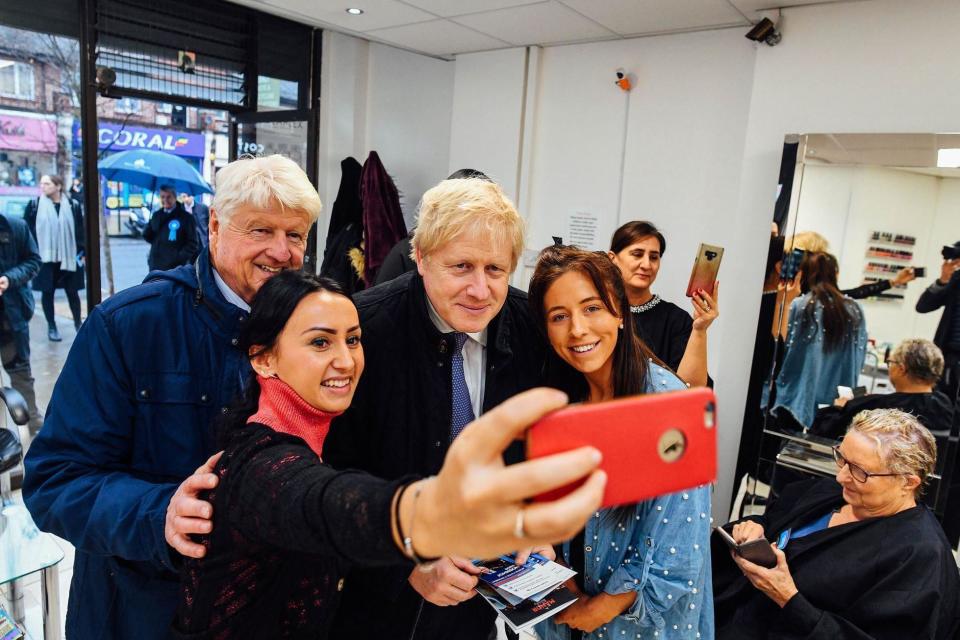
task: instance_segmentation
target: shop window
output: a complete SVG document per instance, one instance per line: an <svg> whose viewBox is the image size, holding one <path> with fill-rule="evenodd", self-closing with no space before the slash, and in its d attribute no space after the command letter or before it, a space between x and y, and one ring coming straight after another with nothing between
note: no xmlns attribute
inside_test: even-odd
<svg viewBox="0 0 960 640"><path fill-rule="evenodd" d="M32 65L8 60L0 59L0 96L24 100L33 100L35 95L34 82L34 71Z"/></svg>
<svg viewBox="0 0 960 640"><path fill-rule="evenodd" d="M258 81L258 111L297 109L298 105L298 94L299 86L297 82L279 79L261 75Z"/></svg>

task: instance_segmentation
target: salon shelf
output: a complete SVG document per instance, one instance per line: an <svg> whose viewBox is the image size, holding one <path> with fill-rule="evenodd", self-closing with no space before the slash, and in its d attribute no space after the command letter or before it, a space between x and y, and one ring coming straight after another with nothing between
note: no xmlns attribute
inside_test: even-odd
<svg viewBox="0 0 960 640"><path fill-rule="evenodd" d="M912 254L908 256L894 256L879 254L872 254L868 248L865 257L869 259L899 262L897 263L904 262L909 263L913 261L914 257Z"/></svg>
<svg viewBox="0 0 960 640"><path fill-rule="evenodd" d="M900 242L869 238L866 242L873 244L881 244L896 247L916 247L916 241L910 242L911 243L904 242Z"/></svg>
<svg viewBox="0 0 960 640"><path fill-rule="evenodd" d="M888 233L876 231L871 233L868 242L886 244L896 246L916 246L916 238L911 236L903 236L905 240L909 238L909 242L903 241L899 242L895 240L887 240L880 238L875 238L872 236L879 234ZM896 236L897 234L889 234Z"/></svg>

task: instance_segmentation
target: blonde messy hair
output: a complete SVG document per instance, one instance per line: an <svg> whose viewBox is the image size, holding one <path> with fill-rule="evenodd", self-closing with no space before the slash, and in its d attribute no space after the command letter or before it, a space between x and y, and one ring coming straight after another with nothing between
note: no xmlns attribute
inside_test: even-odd
<svg viewBox="0 0 960 640"><path fill-rule="evenodd" d="M811 231L803 231L787 237L785 240L785 246L787 251L794 249L799 249L811 253L823 253L827 252L829 248L829 244L826 238L817 232Z"/></svg>
<svg viewBox="0 0 960 640"><path fill-rule="evenodd" d="M875 409L858 412L847 431L861 434L874 442L879 456L893 473L917 475L920 479L917 491L922 494L922 489L929 475L934 469L937 453L936 441L931 433L911 414L895 409Z"/></svg>
<svg viewBox="0 0 960 640"><path fill-rule="evenodd" d="M417 224L412 243L411 257L415 260L417 251L424 257L459 236L489 238L495 242L506 242L512 249L511 272L515 269L524 247L525 225L514 205L497 184L480 178L446 179L424 193L418 210Z"/></svg>
<svg viewBox="0 0 960 640"><path fill-rule="evenodd" d="M211 206L221 224L228 224L233 214L241 207L250 207L262 210L268 210L279 207L280 211L289 210L307 213L312 224L318 219L323 205L317 192L301 168L289 158L275 154L270 156L241 158L223 167L216 175L216 193Z"/></svg>

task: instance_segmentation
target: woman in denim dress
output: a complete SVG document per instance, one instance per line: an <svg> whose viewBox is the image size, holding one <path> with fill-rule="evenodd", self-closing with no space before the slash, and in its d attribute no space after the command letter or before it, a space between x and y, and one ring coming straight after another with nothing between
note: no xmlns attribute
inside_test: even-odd
<svg viewBox="0 0 960 640"><path fill-rule="evenodd" d="M535 629L542 640L573 640L578 638L713 639L714 631L709 553L710 513L710 488L705 486L665 495L636 504L598 511L578 536L563 545L561 559L570 564L572 556L583 557L582 574L566 586L581 593L578 601ZM659 362L635 334L629 313L629 304L619 272L606 255L565 246L550 246L541 253L529 289L529 301L556 356L549 359L548 374L553 384L566 390L572 399L595 402L623 396L686 389L686 385Z"/></svg>

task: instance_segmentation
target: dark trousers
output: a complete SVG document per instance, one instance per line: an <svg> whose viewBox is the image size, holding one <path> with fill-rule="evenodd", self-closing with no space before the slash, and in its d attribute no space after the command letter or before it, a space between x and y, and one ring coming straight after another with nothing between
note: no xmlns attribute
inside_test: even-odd
<svg viewBox="0 0 960 640"><path fill-rule="evenodd" d="M21 331L0 331L0 358L4 369L10 377L12 387L22 395L27 404L29 415L29 427L31 434L35 434L43 424L43 419L36 404L36 397L34 389L34 379L32 375L30 363L30 346L29 329L25 328Z"/></svg>
<svg viewBox="0 0 960 640"><path fill-rule="evenodd" d="M79 327L81 320L81 305L78 290L70 288L64 288L68 300L75 327ZM44 315L49 326L55 326L54 301L55 289L48 291L44 291L41 295L41 299Z"/></svg>

